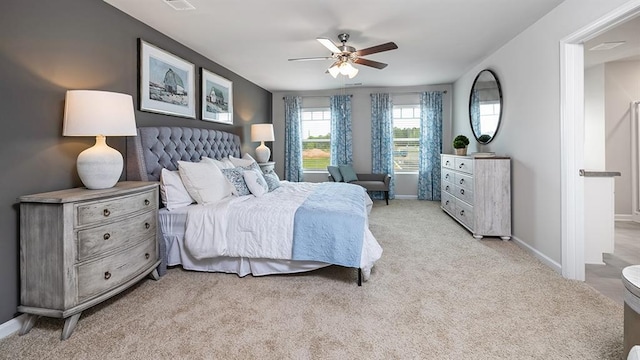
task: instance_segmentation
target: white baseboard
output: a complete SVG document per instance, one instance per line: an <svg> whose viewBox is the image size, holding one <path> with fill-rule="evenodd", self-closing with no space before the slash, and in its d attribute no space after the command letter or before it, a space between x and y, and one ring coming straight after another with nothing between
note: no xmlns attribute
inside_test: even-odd
<svg viewBox="0 0 640 360"><path fill-rule="evenodd" d="M396 193L395 198L395 199L402 200L417 200L417 195L397 195Z"/></svg>
<svg viewBox="0 0 640 360"><path fill-rule="evenodd" d="M558 263L544 254L537 250L532 247L520 239L512 235L511 239L519 246L525 250L530 253L535 257L558 273L562 275L562 266Z"/></svg>
<svg viewBox="0 0 640 360"><path fill-rule="evenodd" d="M26 317L26 313L19 316L8 321L4 323L0 324L0 339L2 339L12 335L20 330L24 321Z"/></svg>
<svg viewBox="0 0 640 360"><path fill-rule="evenodd" d="M633 221L633 216L630 214L615 214L615 221Z"/></svg>

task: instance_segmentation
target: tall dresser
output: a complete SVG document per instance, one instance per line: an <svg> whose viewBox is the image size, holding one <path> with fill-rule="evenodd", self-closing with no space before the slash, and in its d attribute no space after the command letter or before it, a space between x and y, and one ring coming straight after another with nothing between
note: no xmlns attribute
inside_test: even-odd
<svg viewBox="0 0 640 360"><path fill-rule="evenodd" d="M441 208L479 239L485 236L498 237L508 241L511 237L511 216L510 157L476 157L441 154Z"/></svg>
<svg viewBox="0 0 640 360"><path fill-rule="evenodd" d="M38 316L64 318L65 322L61 338L65 340L71 335L82 311L119 293L149 274L158 279L156 268L159 263L157 240L158 184L154 182L120 182L113 188L98 190L78 188L24 196L20 197L20 238L21 302L18 311L28 314L21 330L21 335L30 331Z"/></svg>

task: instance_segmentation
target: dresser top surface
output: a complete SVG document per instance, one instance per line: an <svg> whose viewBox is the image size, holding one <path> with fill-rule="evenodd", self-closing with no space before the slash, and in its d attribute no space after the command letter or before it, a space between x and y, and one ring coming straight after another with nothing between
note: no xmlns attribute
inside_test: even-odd
<svg viewBox="0 0 640 360"><path fill-rule="evenodd" d="M441 154L441 156L445 156L449 157L466 159L481 160L486 160L505 159L512 159L508 156L477 156L468 155L464 156L452 154Z"/></svg>
<svg viewBox="0 0 640 360"><path fill-rule="evenodd" d="M97 199L124 195L152 189L158 186L158 182L126 181L117 183L114 187L106 189L92 190L85 188L75 188L36 194L21 196L18 200L24 203L32 202L39 203L65 203Z"/></svg>

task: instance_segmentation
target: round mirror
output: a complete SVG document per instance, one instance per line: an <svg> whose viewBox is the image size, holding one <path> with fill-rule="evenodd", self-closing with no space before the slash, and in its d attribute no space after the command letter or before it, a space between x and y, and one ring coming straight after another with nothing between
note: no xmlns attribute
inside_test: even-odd
<svg viewBox="0 0 640 360"><path fill-rule="evenodd" d="M493 71L486 69L480 72L475 79L471 91L469 103L470 123L475 137L478 142L482 144L487 144L493 140L500 124L502 109L502 96L500 84L497 77Z"/></svg>

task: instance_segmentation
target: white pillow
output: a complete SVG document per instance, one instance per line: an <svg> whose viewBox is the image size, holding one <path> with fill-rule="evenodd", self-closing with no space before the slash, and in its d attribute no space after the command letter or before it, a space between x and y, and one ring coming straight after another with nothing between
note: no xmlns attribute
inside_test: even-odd
<svg viewBox="0 0 640 360"><path fill-rule="evenodd" d="M207 204L214 203L227 197L232 194L232 186L226 179L219 168L212 164L205 162L195 163L182 161L178 161L179 173L184 185L188 192L198 204Z"/></svg>
<svg viewBox="0 0 640 360"><path fill-rule="evenodd" d="M240 158L236 158L232 156L229 156L229 159L234 166L237 167L244 167L249 166L253 163L256 162L249 154L245 153L241 159Z"/></svg>
<svg viewBox="0 0 640 360"><path fill-rule="evenodd" d="M212 158L206 157L202 157L201 161L210 163L216 165L220 170L225 169L230 169L235 167L235 165L226 157L220 160L217 160Z"/></svg>
<svg viewBox="0 0 640 360"><path fill-rule="evenodd" d="M262 196L269 191L268 185L264 178L260 172L256 170L245 170L243 174L246 184L249 189L254 196L258 197Z"/></svg>
<svg viewBox="0 0 640 360"><path fill-rule="evenodd" d="M179 171L171 171L167 169L162 169L160 180L160 192L163 205L169 210L172 210L192 204L194 200L190 195L182 182Z"/></svg>

